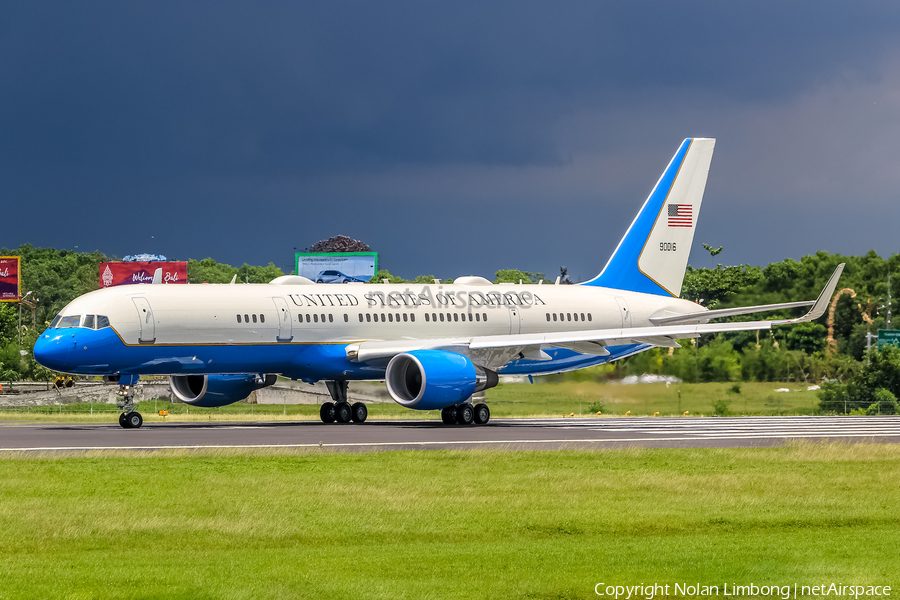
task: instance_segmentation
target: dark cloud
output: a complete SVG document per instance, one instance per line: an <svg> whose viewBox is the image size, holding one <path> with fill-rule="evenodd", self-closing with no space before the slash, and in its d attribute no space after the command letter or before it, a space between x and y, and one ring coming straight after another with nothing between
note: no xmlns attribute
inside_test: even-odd
<svg viewBox="0 0 900 600"><path fill-rule="evenodd" d="M222 261L288 264L292 250L340 232L364 239L388 256L388 266L407 275L433 271L445 276L514 266L551 271L564 261L585 278L601 266L682 137L708 134L721 138L709 185L719 207L745 206L775 191L755 183L767 179L782 185L777 207L801 215L804 201L837 202L820 183L836 174L823 130L856 131L876 144L875 158L850 166L851 176L866 180L874 202L889 184L870 172L893 147L879 124L886 113L861 104L867 93L887 102L898 45L898 8L892 3L793 5L781 2L615 3L460 2L448 3L111 3L7 4L0 11L0 195L17 209L27 227L4 234L4 243L96 248L118 255L147 250L185 258L211 255ZM751 263L819 249L813 237L735 254ZM789 131L794 141L773 149L770 135ZM729 225L725 214L710 210L715 232Z"/></svg>

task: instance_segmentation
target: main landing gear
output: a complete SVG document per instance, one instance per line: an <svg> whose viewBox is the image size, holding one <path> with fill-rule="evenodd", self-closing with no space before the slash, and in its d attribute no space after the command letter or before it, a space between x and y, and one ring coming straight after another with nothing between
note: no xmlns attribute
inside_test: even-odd
<svg viewBox="0 0 900 600"><path fill-rule="evenodd" d="M119 425L124 428L140 428L143 423L143 419L140 413L134 411L135 405L134 403L135 385L120 385L117 395L117 409L124 411L119 417Z"/></svg>
<svg viewBox="0 0 900 600"><path fill-rule="evenodd" d="M367 417L367 408L364 403L358 402L351 405L347 400L348 381L344 380L338 380L336 381L326 381L326 386L334 402L327 402L323 403L320 409L320 418L325 423L348 423L352 421L358 423L364 423Z"/></svg>
<svg viewBox="0 0 900 600"><path fill-rule="evenodd" d="M480 424L478 425L487 424L490 419L490 411L487 405L483 403L477 404L473 407L470 403L466 402L461 404L446 408L441 411L441 416L443 424L458 424L463 425Z"/></svg>

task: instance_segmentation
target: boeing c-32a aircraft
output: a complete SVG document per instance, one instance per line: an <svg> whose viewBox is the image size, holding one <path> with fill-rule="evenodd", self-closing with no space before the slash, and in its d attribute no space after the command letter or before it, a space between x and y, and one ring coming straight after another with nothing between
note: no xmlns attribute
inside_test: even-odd
<svg viewBox="0 0 900 600"><path fill-rule="evenodd" d="M451 284L416 285L318 284L299 276L281 276L268 284L132 285L102 289L79 297L63 309L33 347L36 360L48 368L72 374L101 375L119 383L120 424L128 429L142 426L142 416L134 410L134 386L140 375L169 375L172 392L185 403L209 408L241 401L254 390L274 384L277 375L308 382L325 380L333 400L321 405L322 422L365 422L368 411L363 403L347 403L347 383L351 380L384 380L391 397L404 407L420 410L441 409L444 423L487 424L491 414L486 404L471 405L472 394L498 384L498 374L537 375L562 372L610 362L656 347L678 347L676 340L708 333L763 329L816 319L824 313L844 265L838 267L817 300L712 311L679 297L716 140L696 138L684 140L599 276L579 285L492 284L482 277L460 277ZM796 319L723 323L708 323L713 318L813 305L808 314Z"/></svg>

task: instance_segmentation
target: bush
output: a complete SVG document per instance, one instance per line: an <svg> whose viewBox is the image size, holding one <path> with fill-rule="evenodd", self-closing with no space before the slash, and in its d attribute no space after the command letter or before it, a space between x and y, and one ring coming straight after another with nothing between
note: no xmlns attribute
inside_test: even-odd
<svg viewBox="0 0 900 600"><path fill-rule="evenodd" d="M601 412L605 410L605 401L600 401L591 403L588 408L588 412L594 413Z"/></svg>
<svg viewBox="0 0 900 600"><path fill-rule="evenodd" d="M726 416L730 414L729 408L730 402L723 399L716 401L712 404L713 409L713 413L718 416Z"/></svg>

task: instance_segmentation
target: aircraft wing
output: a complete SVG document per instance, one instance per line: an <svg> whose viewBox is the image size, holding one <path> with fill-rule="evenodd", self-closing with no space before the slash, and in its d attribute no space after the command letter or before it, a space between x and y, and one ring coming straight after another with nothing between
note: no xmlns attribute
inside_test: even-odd
<svg viewBox="0 0 900 600"><path fill-rule="evenodd" d="M676 340L714 333L770 329L776 325L786 325L812 321L822 316L826 311L844 266L840 263L810 310L802 318L720 323L690 323L639 327L541 333L482 336L453 338L360 342L347 347L348 358L360 362L387 359L403 352L425 349L442 349L468 355L484 366L497 367L517 357L535 360L550 360L542 348L555 346L601 356L607 354L606 346L643 343L661 346L675 346ZM696 318L701 314L705 317L712 313L714 317L724 311L706 311L702 313L692 313L684 317ZM771 305L780 308L808 306L810 302ZM765 307L750 307L755 312ZM724 309L728 311L741 309Z"/></svg>

